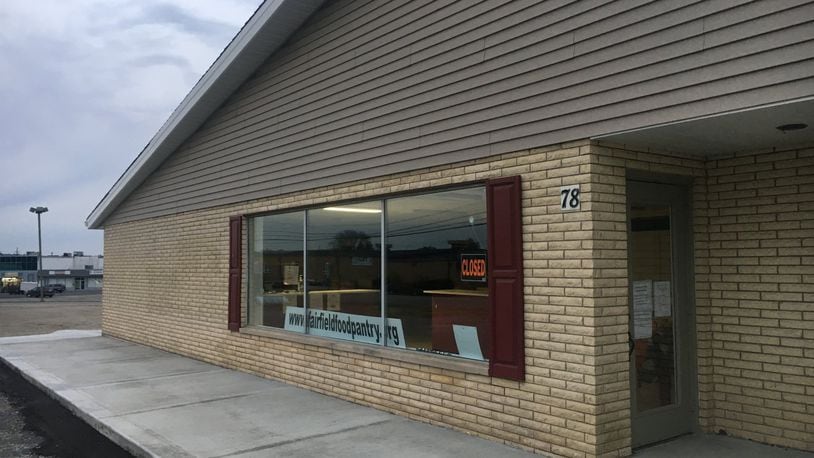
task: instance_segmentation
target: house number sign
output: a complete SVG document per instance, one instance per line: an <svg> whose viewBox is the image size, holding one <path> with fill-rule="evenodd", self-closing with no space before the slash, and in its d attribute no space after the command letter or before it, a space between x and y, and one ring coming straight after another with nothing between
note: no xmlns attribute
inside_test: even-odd
<svg viewBox="0 0 814 458"><path fill-rule="evenodd" d="M580 210L581 197L579 184L575 185L563 186L560 189L560 202L562 211L573 211Z"/></svg>

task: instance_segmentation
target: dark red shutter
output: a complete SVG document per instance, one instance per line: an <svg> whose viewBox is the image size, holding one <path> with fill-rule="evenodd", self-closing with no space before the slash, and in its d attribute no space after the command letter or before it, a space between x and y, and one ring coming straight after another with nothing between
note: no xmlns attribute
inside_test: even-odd
<svg viewBox="0 0 814 458"><path fill-rule="evenodd" d="M525 376L524 337L523 270L522 240L521 187L520 176L490 180L487 184L488 256L488 279L491 314L492 348L489 371L491 376L523 381Z"/></svg>
<svg viewBox="0 0 814 458"><path fill-rule="evenodd" d="M229 237L229 279L228 286L229 290L228 295L228 329L231 331L239 331L241 320L241 278L242 256L242 216L230 216Z"/></svg>

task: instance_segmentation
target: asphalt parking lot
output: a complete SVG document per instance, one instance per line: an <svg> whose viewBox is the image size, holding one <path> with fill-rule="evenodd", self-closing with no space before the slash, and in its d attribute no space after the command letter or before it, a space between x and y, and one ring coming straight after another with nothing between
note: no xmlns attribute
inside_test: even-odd
<svg viewBox="0 0 814 458"><path fill-rule="evenodd" d="M86 291L68 291L64 293L59 293L51 298L44 298L44 302L40 302L39 298L16 295L0 294L0 337L42 334L46 334L63 329L99 329L101 325L101 293Z"/></svg>

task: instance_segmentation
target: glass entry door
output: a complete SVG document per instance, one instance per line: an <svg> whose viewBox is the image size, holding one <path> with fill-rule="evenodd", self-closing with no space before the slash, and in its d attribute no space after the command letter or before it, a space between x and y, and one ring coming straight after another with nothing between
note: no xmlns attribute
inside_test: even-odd
<svg viewBox="0 0 814 458"><path fill-rule="evenodd" d="M630 330L629 339L633 448L691 432L696 421L696 379L694 367L694 315L690 276L690 233L687 192L682 186L628 181L628 253Z"/></svg>

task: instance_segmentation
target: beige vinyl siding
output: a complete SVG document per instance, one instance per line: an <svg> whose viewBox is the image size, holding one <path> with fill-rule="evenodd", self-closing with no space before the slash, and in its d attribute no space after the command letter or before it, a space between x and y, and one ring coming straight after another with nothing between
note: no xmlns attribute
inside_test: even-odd
<svg viewBox="0 0 814 458"><path fill-rule="evenodd" d="M774 103L814 94L814 4L804 1L658 1L420 1L331 1L316 14L110 216L108 224L231 203L594 136L615 131Z"/></svg>

